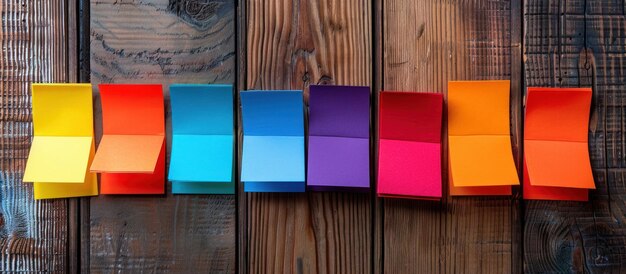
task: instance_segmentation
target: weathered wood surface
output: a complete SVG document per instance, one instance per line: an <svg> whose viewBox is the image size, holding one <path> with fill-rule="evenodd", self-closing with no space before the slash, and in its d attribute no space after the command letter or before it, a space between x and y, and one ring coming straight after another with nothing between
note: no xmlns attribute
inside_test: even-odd
<svg viewBox="0 0 626 274"><path fill-rule="evenodd" d="M371 85L372 64L371 2L363 0L319 0L303 1L281 0L274 1L248 0L246 4L246 63L244 89L304 89L306 94L309 84ZM239 209L242 213L240 233L245 233L240 248L245 250L246 264L241 265L241 273L369 273L371 269L371 222L370 195L349 193L242 194Z"/></svg>
<svg viewBox="0 0 626 274"><path fill-rule="evenodd" d="M258 273L517 273L626 273L626 145L625 141L626 75L626 3L620 0L538 1L500 0L451 1L367 0L288 0L272 1L250 0L226 1L150 0L144 1L82 0L91 10L90 26L82 23L83 42L79 55L74 47L81 39L72 26L90 17L76 17L76 7L63 0L31 1L4 0L0 5L0 135L0 272L69 272L80 264L82 272L171 272L184 273L225 272ZM76 200L32 201L32 186L21 182L32 132L29 91L30 82L90 81L95 84L105 82L162 83L185 82L235 83L243 89L305 89L315 83L372 85L387 90L445 92L447 80L478 79L512 79L511 131L515 156L519 161L523 86L593 87L594 97L589 136L591 156L597 186L589 203L520 201L518 193L512 198L449 198L441 202L408 201L392 199L377 200L368 194L332 193L282 194L240 194L238 213L233 196L104 196L82 200L79 212ZM240 50L236 57L235 42L238 38ZM73 256L80 247L80 262ZM239 20L239 33L235 33L235 20Z"/></svg>
<svg viewBox="0 0 626 274"><path fill-rule="evenodd" d="M99 83L235 83L235 1L149 0L145 1L91 0L91 67L91 81L95 86ZM233 273L236 266L236 211L235 197L228 195L172 195L168 183L166 196L101 196L90 200L90 234L82 244L83 251L90 255L83 258L83 270L95 272L121 272ZM170 134L170 118L166 122Z"/></svg>
<svg viewBox="0 0 626 274"><path fill-rule="evenodd" d="M590 154L597 190L591 192L590 203L563 202L527 202L524 227L524 270L530 273L622 273L626 272L626 153L625 132L626 98L626 3L620 0L552 1L526 1L524 9L525 33L524 55L525 59L525 86L593 87L593 101L590 121L589 142Z"/></svg>
<svg viewBox="0 0 626 274"><path fill-rule="evenodd" d="M518 32L512 31L512 23L520 18L514 14L519 11L519 2L515 0L487 1L453 1L431 0L423 1L401 0L388 0L383 2L382 89L387 90L446 93L448 80L511 79L511 129L513 148L517 160L520 150L521 126L520 122L521 92L519 75L512 75L513 70L519 73L520 55ZM515 197L448 197L439 202L416 201L395 199L384 199L382 217L382 248L384 273L510 273L521 272L520 245L515 238L519 237L517 228L521 225L519 214L520 207L519 198ZM447 163L447 141L444 141L443 162ZM444 167L444 181L447 186L447 164Z"/></svg>
<svg viewBox="0 0 626 274"><path fill-rule="evenodd" d="M21 181L29 150L32 133L32 119L30 105L30 84L34 82L64 82L69 80L66 32L66 9L65 1L58 0L38 1L27 1L5 0L0 3L1 26L0 31L0 100L0 150L0 272L6 273L23 272L36 272L65 273L68 269L68 200L33 201L32 185Z"/></svg>

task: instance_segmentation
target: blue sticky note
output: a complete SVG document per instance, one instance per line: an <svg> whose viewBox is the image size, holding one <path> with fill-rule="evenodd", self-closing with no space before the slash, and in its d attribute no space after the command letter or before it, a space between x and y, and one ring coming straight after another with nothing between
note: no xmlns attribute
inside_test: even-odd
<svg viewBox="0 0 626 274"><path fill-rule="evenodd" d="M304 136L304 131L302 91L290 90L288 91L241 91L241 98L244 136Z"/></svg>
<svg viewBox="0 0 626 274"><path fill-rule="evenodd" d="M200 84L175 84L170 86L170 95L172 114L172 134L193 135L233 135L234 127L233 120L234 106L232 85Z"/></svg>
<svg viewBox="0 0 626 274"><path fill-rule="evenodd" d="M304 192L305 188L304 126L302 91L243 91L241 95L243 128L244 134L241 179L244 183L244 191L249 192Z"/></svg>
<svg viewBox="0 0 626 274"><path fill-rule="evenodd" d="M172 193L177 194L234 194L233 169L234 140L233 107L233 90L231 85L177 84L170 86L170 92L172 119L172 147L168 177L172 184Z"/></svg>

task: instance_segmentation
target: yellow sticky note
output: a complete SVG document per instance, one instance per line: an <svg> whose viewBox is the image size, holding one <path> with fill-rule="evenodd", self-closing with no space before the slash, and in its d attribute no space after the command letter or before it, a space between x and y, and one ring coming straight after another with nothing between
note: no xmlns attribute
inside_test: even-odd
<svg viewBox="0 0 626 274"><path fill-rule="evenodd" d="M46 136L35 136L33 140L24 176L23 181L28 182L35 182L50 183L54 182L77 183L83 183L87 174L90 150L93 142L93 137L68 137Z"/></svg>
<svg viewBox="0 0 626 274"><path fill-rule="evenodd" d="M32 84L32 98L34 137L26 167L23 181L34 182L35 199L39 199L73 197L97 195L98 188L96 176L88 172L88 167L92 160L95 153L95 148L93 134L93 112L91 84Z"/></svg>
<svg viewBox="0 0 626 274"><path fill-rule="evenodd" d="M33 124L35 136L93 136L93 115L92 92L91 84L32 84L32 91Z"/></svg>
<svg viewBox="0 0 626 274"><path fill-rule="evenodd" d="M93 196L98 195L98 189L97 174L93 173L87 173L83 183L42 183L38 182L34 183L34 196L37 200L41 199L62 198ZM89 154L89 162L93 159L95 152L95 144L92 143Z"/></svg>
<svg viewBox="0 0 626 274"><path fill-rule="evenodd" d="M449 82L448 99L448 116L450 179L451 195L494 195L510 192L510 185L519 185L519 179L512 153L509 124L510 81L465 81Z"/></svg>

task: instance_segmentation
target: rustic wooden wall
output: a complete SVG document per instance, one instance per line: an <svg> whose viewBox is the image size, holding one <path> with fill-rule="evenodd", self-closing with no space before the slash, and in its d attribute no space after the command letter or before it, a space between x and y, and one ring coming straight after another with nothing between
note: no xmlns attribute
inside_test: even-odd
<svg viewBox="0 0 626 274"><path fill-rule="evenodd" d="M95 85L102 83L235 83L235 0L218 1L158 0L135 1L91 0L91 68L91 82ZM172 195L168 183L166 196L100 196L90 200L89 233L82 245L86 254L82 263L83 271L102 272L215 273L230 273L236 270L236 232L235 197L228 195ZM170 134L170 122L167 118L167 129ZM169 104L166 98L166 107L169 112Z"/></svg>
<svg viewBox="0 0 626 274"><path fill-rule="evenodd" d="M82 0L76 4L61 0L29 1L7 0L0 2L0 137L0 272L81 272L270 273L601 273L626 273L626 117L626 3L621 0L479 0L465 1L429 0L420 1L400 0L228 0L216 1L192 0ZM240 190L239 196L115 196L34 202L30 185L21 182L31 137L29 83L74 81L151 83L195 82L208 83L236 83L240 89L304 89L316 83L371 85L375 108L378 89L445 93L447 80L511 79L511 132L516 159L520 161L524 87L529 86L593 87L594 99L589 131L591 159L597 186L589 203L521 201L519 189L510 198L448 197L441 202L376 199L368 193L245 194ZM372 133L376 132L374 111Z"/></svg>
<svg viewBox="0 0 626 274"><path fill-rule="evenodd" d="M382 90L446 93L448 80L511 79L511 132L514 153L519 160L521 129L521 113L520 64L521 60L520 33L512 30L519 19L519 1L503 0L452 1L432 0L421 1L403 0L383 0L382 15ZM518 240L520 223L520 205L518 193L511 197L448 197L441 202L434 202L393 199L384 199L382 213L382 237L383 273L512 273L521 271L521 247ZM447 164L447 144L444 144L443 162ZM444 182L447 182L447 172L444 172Z"/></svg>
<svg viewBox="0 0 626 274"><path fill-rule="evenodd" d="M0 174L0 272L6 273L47 271L53 273L63 273L69 270L69 251L68 200L33 201L32 185L21 182L31 141L32 129L32 121L30 105L30 82L65 82L71 80L69 76L68 35L66 28L67 5L61 0L37 1L5 0L0 3L1 26L0 33L0 105Z"/></svg>
<svg viewBox="0 0 626 274"><path fill-rule="evenodd" d="M246 5L247 21L240 20L245 26L245 80L242 84L244 89L304 89L306 95L309 84L371 85L372 67L372 19L371 2L364 0L312 0L308 1L286 0L267 1L263 0L247 0ZM312 193L299 194L241 193L239 210L242 211L240 233L245 233L240 248L244 250L240 271L252 273L367 273L371 271L371 224L370 193Z"/></svg>

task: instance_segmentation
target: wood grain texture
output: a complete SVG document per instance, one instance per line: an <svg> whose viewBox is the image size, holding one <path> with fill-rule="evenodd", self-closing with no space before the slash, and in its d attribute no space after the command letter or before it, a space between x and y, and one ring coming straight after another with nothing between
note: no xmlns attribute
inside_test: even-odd
<svg viewBox="0 0 626 274"><path fill-rule="evenodd" d="M309 84L370 85L372 71L371 2L363 0L313 0L309 1L287 0L268 1L258 0L247 0L245 89L303 89L307 95ZM248 226L240 233L246 233L241 248L245 250L247 264L239 270L243 273L369 273L371 269L371 202L369 194L341 193L318 193L284 194L258 193L241 196L240 210L244 210L242 223Z"/></svg>
<svg viewBox="0 0 626 274"><path fill-rule="evenodd" d="M626 102L624 94L626 74L626 5L624 1L607 0L565 1L539 1L533 0L526 3L524 11L525 41L524 49L525 61L525 86L589 87L593 88L593 100L590 121L589 141L590 155L597 189L590 192L590 203L532 201L526 202L524 233L524 259L525 271L529 273L622 273L626 271L626 187L625 128Z"/></svg>
<svg viewBox="0 0 626 274"><path fill-rule="evenodd" d="M31 141L32 131L32 123L30 93L30 84L34 82L64 82L69 80L67 68L68 62L66 32L66 10L65 1L56 0L40 1L23 1L7 0L0 3L1 24L0 33L0 42L3 49L0 53L0 136L0 234L0 273L23 273L34 272L65 273L68 269L68 199L41 201L34 201L32 185L21 181Z"/></svg>
<svg viewBox="0 0 626 274"><path fill-rule="evenodd" d="M91 63L91 82L95 85L99 83L165 83L166 107L169 113L167 83L235 83L235 1L167 0L130 1L92 0L90 8L91 14ZM169 182L166 190L168 194L161 196L102 196L92 199L88 209L90 213L90 228L88 242L83 242L83 252L88 252L88 270L92 272L211 273L234 273L236 266L236 208L235 197L231 195L171 195ZM171 133L170 114L167 113L166 130ZM96 116L99 121L99 102L96 102ZM168 156L170 146L168 139Z"/></svg>
<svg viewBox="0 0 626 274"><path fill-rule="evenodd" d="M446 93L448 80L461 80L509 79L513 81L511 88L511 134L515 158L519 159L521 128L520 120L521 96L520 85L513 82L520 81L520 76L511 74L520 71L520 38L511 36L521 34L512 30L516 16L512 13L519 10L520 4L517 0L487 1L453 1L431 0L426 1L388 0L383 2L383 90ZM447 197L438 202L385 199L383 213L383 263L384 273L512 273L521 272L520 244L515 237L519 237L520 215L519 197L517 193L512 197ZM444 142L443 162L447 164L447 142ZM447 172L444 172L444 181L447 187Z"/></svg>

